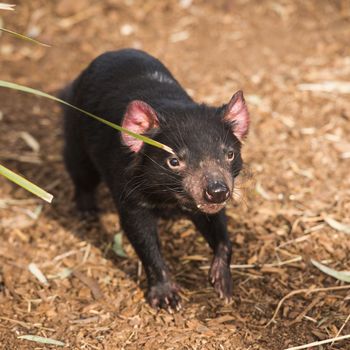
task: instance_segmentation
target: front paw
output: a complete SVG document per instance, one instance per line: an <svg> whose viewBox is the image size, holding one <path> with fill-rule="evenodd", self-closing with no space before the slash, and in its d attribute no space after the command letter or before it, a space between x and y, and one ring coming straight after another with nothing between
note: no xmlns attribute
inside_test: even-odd
<svg viewBox="0 0 350 350"><path fill-rule="evenodd" d="M220 257L214 257L209 273L209 280L218 294L220 298L224 298L226 302L230 302L232 297L233 291L233 284L232 277L229 265L225 260Z"/></svg>
<svg viewBox="0 0 350 350"><path fill-rule="evenodd" d="M172 308L173 309L178 311L182 308L180 303L181 299L178 293L180 289L175 283L171 282L160 282L150 287L147 293L147 299L149 303L152 307L157 309L160 308L168 309L171 313Z"/></svg>

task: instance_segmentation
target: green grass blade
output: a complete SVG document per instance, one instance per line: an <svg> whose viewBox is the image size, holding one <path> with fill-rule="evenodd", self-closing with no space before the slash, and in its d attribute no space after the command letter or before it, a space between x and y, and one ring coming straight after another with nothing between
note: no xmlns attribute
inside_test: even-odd
<svg viewBox="0 0 350 350"><path fill-rule="evenodd" d="M56 97L35 89L14 83L9 82L0 80L0 87L3 87L20 91L28 93L47 98L68 106L74 109L79 111L84 114L109 126L121 132L123 132L133 137L153 146L164 150L174 155L174 151L169 147L161 143L151 139L143 135L138 134L131 131L97 116Z"/></svg>
<svg viewBox="0 0 350 350"><path fill-rule="evenodd" d="M51 46L47 44L46 44L29 37L22 34L20 34L11 30L3 28L0 28L0 31L2 31L6 33L10 34L20 39L28 41L42 46L49 47Z"/></svg>
<svg viewBox="0 0 350 350"><path fill-rule="evenodd" d="M18 336L18 339L22 339L39 343L43 344L47 344L59 346L65 346L65 343L62 342L54 339L48 338L43 337L34 335L21 335L23 336Z"/></svg>
<svg viewBox="0 0 350 350"><path fill-rule="evenodd" d="M0 165L0 175L2 175L11 181L15 183L32 193L46 201L50 203L51 203L52 199L53 199L53 195L45 191L36 185L32 183L26 179L10 170L4 166Z"/></svg>
<svg viewBox="0 0 350 350"><path fill-rule="evenodd" d="M127 257L127 256L123 248L122 236L122 232L120 232L114 235L114 240L112 249L116 254L117 255L121 257Z"/></svg>

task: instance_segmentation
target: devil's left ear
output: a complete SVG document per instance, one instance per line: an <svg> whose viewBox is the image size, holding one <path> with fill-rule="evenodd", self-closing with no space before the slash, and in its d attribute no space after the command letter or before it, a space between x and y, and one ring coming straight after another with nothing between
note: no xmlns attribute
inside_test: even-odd
<svg viewBox="0 0 350 350"><path fill-rule="evenodd" d="M250 122L249 113L243 96L243 92L239 89L232 97L224 112L223 121L231 125L233 134L241 141L245 138L248 132Z"/></svg>
<svg viewBox="0 0 350 350"><path fill-rule="evenodd" d="M156 113L152 107L146 103L142 101L138 100L134 100L130 102L126 109L122 123L122 127L127 129L135 133L140 134L145 134L151 130L159 127L159 121ZM143 141L135 138L130 135L125 133L121 133L122 142L129 147L130 150L136 153L139 152L143 145Z"/></svg>

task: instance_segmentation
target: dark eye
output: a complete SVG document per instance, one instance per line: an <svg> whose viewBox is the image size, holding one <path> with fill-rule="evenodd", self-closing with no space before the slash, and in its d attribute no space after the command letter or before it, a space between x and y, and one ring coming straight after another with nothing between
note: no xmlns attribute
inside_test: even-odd
<svg viewBox="0 0 350 350"><path fill-rule="evenodd" d="M169 158L167 159L167 163L170 168L175 168L180 166L180 162L178 158L174 157Z"/></svg>
<svg viewBox="0 0 350 350"><path fill-rule="evenodd" d="M227 159L231 161L232 160L234 159L234 152L231 150L227 152Z"/></svg>

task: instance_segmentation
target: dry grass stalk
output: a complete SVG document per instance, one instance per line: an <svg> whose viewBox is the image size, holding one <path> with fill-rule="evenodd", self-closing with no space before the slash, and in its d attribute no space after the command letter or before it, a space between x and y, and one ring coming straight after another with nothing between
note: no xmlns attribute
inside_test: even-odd
<svg viewBox="0 0 350 350"><path fill-rule="evenodd" d="M350 334L339 337L337 337L320 341L318 341L311 343L306 344L299 346L288 348L284 350L299 350L306 349L310 348L314 346L319 346L325 344L332 343L338 341L344 340L346 339L350 339Z"/></svg>
<svg viewBox="0 0 350 350"><path fill-rule="evenodd" d="M264 326L267 327L273 322L274 322L277 315L281 307L285 300L295 295L304 293L309 294L319 292L329 291L342 290L350 289L350 285L344 285L346 286L327 287L323 288L307 289L301 289L293 291L289 293L284 297L280 300L274 313L272 319L271 317L270 321Z"/></svg>
<svg viewBox="0 0 350 350"><path fill-rule="evenodd" d="M350 93L350 84L349 82L341 81L326 81L328 82L304 84L300 84L298 85L298 89L302 91L323 92L327 92L342 93L346 94Z"/></svg>
<svg viewBox="0 0 350 350"><path fill-rule="evenodd" d="M0 10L6 10L13 11L15 10L15 6L17 5L14 4L0 3Z"/></svg>
<svg viewBox="0 0 350 350"><path fill-rule="evenodd" d="M257 269L257 268L261 269L265 268L278 267L296 262L301 261L302 261L302 257L301 256L297 256L295 257L284 261L268 264L260 264L262 265L256 264L240 264L242 265L235 264L231 264L230 267L232 269ZM206 266L201 266L200 269L205 270L209 270L210 266L208 265L204 265Z"/></svg>
<svg viewBox="0 0 350 350"><path fill-rule="evenodd" d="M338 338L342 331L346 325L350 318L350 314L349 314L341 327L337 333L335 337L336 338ZM334 340L331 345L332 347L334 342Z"/></svg>
<svg viewBox="0 0 350 350"><path fill-rule="evenodd" d="M17 320L2 316L0 316L0 320L1 318L2 320L17 324L27 329L36 328L48 331L53 332L56 330L51 328L41 326L41 324L35 323L30 323Z"/></svg>

